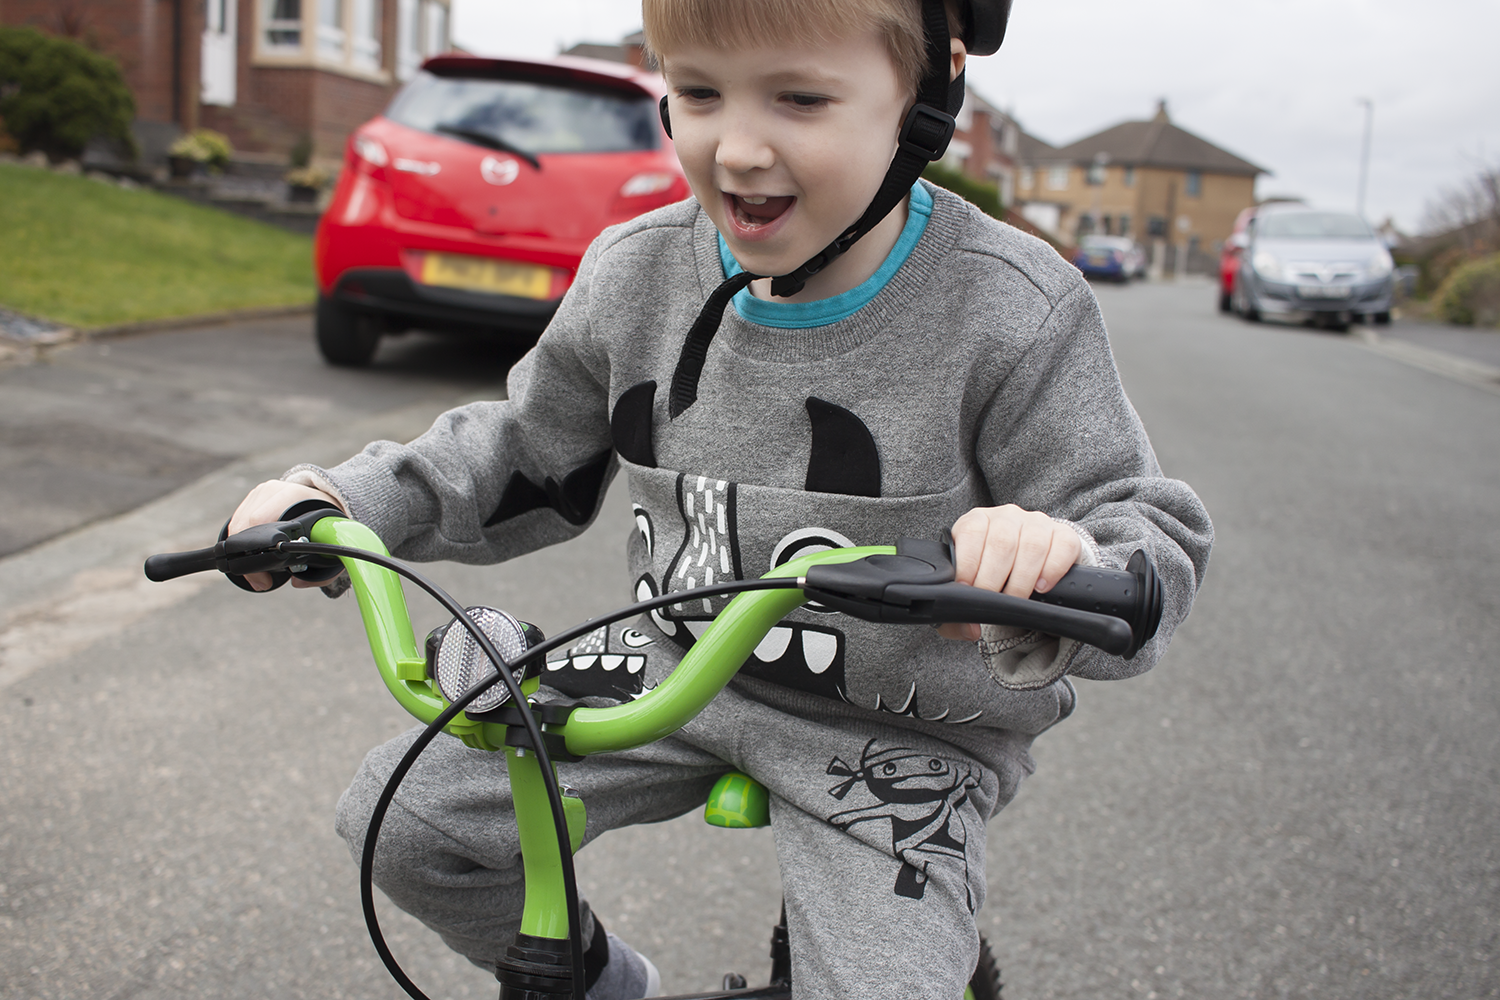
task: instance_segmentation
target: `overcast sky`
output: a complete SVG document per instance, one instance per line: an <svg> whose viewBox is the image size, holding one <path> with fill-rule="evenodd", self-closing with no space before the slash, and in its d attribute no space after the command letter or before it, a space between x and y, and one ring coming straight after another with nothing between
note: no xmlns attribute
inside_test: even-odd
<svg viewBox="0 0 1500 1000"><path fill-rule="evenodd" d="M1148 118L1163 97L1175 123L1273 172L1257 187L1260 196L1293 194L1328 207L1354 207L1365 113L1359 98L1374 101L1374 123L1366 214L1375 222L1390 216L1405 230L1418 228L1426 201L1475 172L1483 161L1500 165L1500 59L1494 52L1500 33L1500 3L1495 0L1264 0L1250 5L1204 0L1015 0L1009 35L999 54L972 62L968 81L991 102L1011 110L1028 131L1054 144L1065 144L1121 121ZM454 0L454 37L461 46L485 54L550 55L578 41L613 41L640 27L639 4L629 0Z"/></svg>

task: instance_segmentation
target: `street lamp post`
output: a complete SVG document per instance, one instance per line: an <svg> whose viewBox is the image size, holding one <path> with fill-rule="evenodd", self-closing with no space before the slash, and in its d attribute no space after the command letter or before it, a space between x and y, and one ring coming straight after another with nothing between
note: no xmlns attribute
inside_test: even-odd
<svg viewBox="0 0 1500 1000"><path fill-rule="evenodd" d="M1367 98L1361 98L1357 101L1365 107L1365 121L1361 157L1356 210L1359 217L1364 218L1373 120L1373 102Z"/></svg>

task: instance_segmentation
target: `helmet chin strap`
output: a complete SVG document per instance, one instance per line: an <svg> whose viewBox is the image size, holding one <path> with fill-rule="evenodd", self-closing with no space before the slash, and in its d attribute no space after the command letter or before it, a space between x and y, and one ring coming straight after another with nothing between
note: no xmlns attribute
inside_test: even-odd
<svg viewBox="0 0 1500 1000"><path fill-rule="evenodd" d="M964 92L963 74L949 82L950 40L944 0L922 0L928 67L916 99L899 132L897 151L877 193L863 215L828 246L790 273L771 277L771 295L785 298L800 293L809 279L826 268L875 227L903 200L929 162L942 158L955 129L954 115L962 104ZM724 310L735 294L762 276L742 271L722 282L709 297L686 337L673 377L669 400L669 416L674 419L696 401L699 382L710 344L721 323Z"/></svg>

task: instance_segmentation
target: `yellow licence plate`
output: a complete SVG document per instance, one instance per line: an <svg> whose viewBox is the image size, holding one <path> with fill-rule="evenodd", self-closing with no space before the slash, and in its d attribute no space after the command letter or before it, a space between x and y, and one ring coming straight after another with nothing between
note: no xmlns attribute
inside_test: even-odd
<svg viewBox="0 0 1500 1000"><path fill-rule="evenodd" d="M437 253L427 253L422 268L422 280L424 284L541 300L549 298L552 284L551 269L544 266L515 263L475 256Z"/></svg>

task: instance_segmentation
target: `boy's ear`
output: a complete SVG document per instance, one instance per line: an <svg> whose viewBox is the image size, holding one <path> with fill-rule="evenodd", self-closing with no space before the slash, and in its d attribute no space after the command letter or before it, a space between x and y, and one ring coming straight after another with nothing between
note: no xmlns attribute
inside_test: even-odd
<svg viewBox="0 0 1500 1000"><path fill-rule="evenodd" d="M668 105L668 95L663 95L660 100L659 107L660 120L665 131L669 138L672 138L672 131L670 121Z"/></svg>
<svg viewBox="0 0 1500 1000"><path fill-rule="evenodd" d="M967 51L962 39L953 36L950 40L950 56L951 60L950 73L950 83L955 81L961 77L966 65Z"/></svg>

